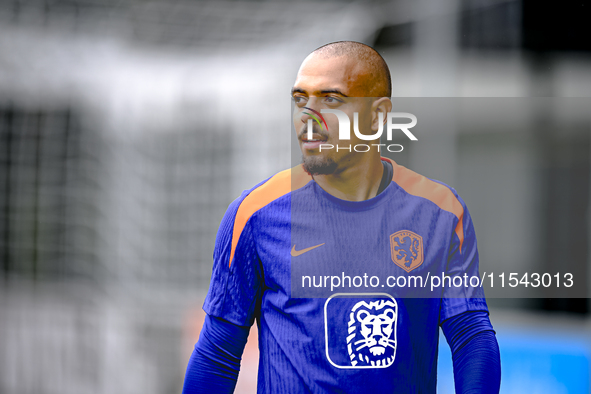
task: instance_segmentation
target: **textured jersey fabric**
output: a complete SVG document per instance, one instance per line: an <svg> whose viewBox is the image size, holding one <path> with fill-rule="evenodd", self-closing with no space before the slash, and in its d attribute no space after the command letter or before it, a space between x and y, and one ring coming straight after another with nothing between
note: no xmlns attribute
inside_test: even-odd
<svg viewBox="0 0 591 394"><path fill-rule="evenodd" d="M500 392L501 373L500 352L493 328L486 312L481 311L465 312L445 321L441 326L452 352L454 374L455 392L461 394L495 394Z"/></svg>
<svg viewBox="0 0 591 394"><path fill-rule="evenodd" d="M185 376L182 394L233 393L236 384L240 367L240 362L250 329L250 327L237 326L224 320L206 315L199 339L189 361Z"/></svg>
<svg viewBox="0 0 591 394"><path fill-rule="evenodd" d="M459 394L494 394L499 392L501 371L499 350L495 335L486 312L482 311L466 312L448 319L441 326L452 351L452 357L454 370L455 392ZM233 393L239 371L239 364L250 328L235 325L224 320L207 315L197 344L188 364L182 394Z"/></svg>
<svg viewBox="0 0 591 394"><path fill-rule="evenodd" d="M435 392L439 324L445 320L467 311L487 310L482 289L470 287L442 289L438 297L424 298L408 297L394 289L364 287L340 289L338 295L324 287L292 290L292 275L298 282L302 275L341 273L345 276L380 275L386 272L403 276L432 274L449 276L478 275L478 256L471 218L463 202L453 189L415 173L391 161L393 168L392 180L382 193L366 201L354 202L341 200L324 191L300 166L280 173L245 192L230 205L222 221L216 240L212 278L204 309L209 315L221 318L240 326L250 326L257 318L260 351L258 391L262 393L385 392ZM301 292L306 297L294 298L291 290Z"/></svg>

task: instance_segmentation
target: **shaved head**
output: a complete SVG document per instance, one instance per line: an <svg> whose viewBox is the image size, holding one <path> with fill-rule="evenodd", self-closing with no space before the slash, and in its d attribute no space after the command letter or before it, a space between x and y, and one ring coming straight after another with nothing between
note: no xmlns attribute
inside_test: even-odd
<svg viewBox="0 0 591 394"><path fill-rule="evenodd" d="M373 137L378 130L384 126L386 115L391 109L391 85L389 69L380 54L369 46L357 42L343 41L325 45L310 53L302 63L297 74L291 93L294 104L294 125L303 155L303 168L312 175L332 175L357 166L373 166L382 170L379 150L373 150L367 155L349 149L357 142L363 144L371 139L359 137L357 132ZM328 112L326 116L321 116L323 120L322 125L316 118L324 109L337 110L354 120L355 128L351 128L351 141L339 141L339 120L335 112ZM326 146L338 147L327 151ZM318 123L313 123L311 119L316 119ZM310 137L309 128L312 133Z"/></svg>
<svg viewBox="0 0 591 394"><path fill-rule="evenodd" d="M371 85L366 87L367 90L364 96L369 97L391 97L391 78L389 69L386 62L376 50L367 45L358 42L350 41L340 41L327 44L320 47L313 51L310 56L314 55L325 59L343 57L355 61L369 73L368 78Z"/></svg>

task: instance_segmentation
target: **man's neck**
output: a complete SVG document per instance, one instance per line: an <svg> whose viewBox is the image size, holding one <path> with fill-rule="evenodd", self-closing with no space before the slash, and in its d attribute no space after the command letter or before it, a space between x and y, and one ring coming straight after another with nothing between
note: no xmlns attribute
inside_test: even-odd
<svg viewBox="0 0 591 394"><path fill-rule="evenodd" d="M315 175L314 180L328 193L340 199L350 201L363 201L376 197L384 170L380 157L371 155L373 156L367 160L348 166L342 170L329 175Z"/></svg>

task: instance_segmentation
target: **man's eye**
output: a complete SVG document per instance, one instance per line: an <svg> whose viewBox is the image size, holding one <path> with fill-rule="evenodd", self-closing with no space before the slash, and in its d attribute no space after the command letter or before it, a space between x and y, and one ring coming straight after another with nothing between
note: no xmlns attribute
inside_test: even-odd
<svg viewBox="0 0 591 394"><path fill-rule="evenodd" d="M303 104L307 102L307 99L305 97L299 96L293 96L292 98L295 103L298 104Z"/></svg>
<svg viewBox="0 0 591 394"><path fill-rule="evenodd" d="M334 97L325 97L325 102L329 104L337 104L342 102L342 101Z"/></svg>

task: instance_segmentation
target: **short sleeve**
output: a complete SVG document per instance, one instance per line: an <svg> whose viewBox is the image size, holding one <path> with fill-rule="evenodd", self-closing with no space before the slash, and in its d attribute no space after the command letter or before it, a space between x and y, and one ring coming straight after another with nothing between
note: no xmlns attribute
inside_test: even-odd
<svg viewBox="0 0 591 394"><path fill-rule="evenodd" d="M448 255L448 260L445 275L453 278L462 277L462 285L457 287L453 285L449 286L445 283L440 315L440 323L449 318L467 311L488 311L484 291L480 286L479 265L479 257L476 237L472 220L464 201L452 190L463 207L463 212L454 224L452 231L452 239ZM459 285L459 278L455 282ZM478 277L478 283L474 277Z"/></svg>
<svg viewBox="0 0 591 394"><path fill-rule="evenodd" d="M239 207L247 193L245 193L230 205L221 223L217 234L213 257L213 264L212 275L209 290L203 306L204 311L211 316L219 317L240 326L249 326L253 324L261 296L263 279L261 264L256 249L252 226L253 217L250 219L237 235L239 237L233 257L230 262L235 219Z"/></svg>

